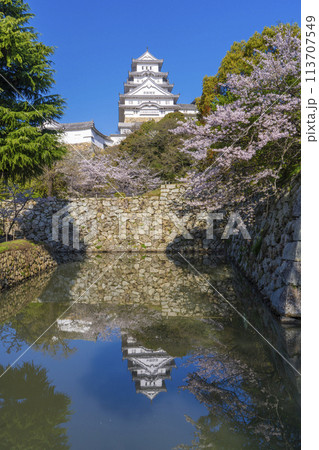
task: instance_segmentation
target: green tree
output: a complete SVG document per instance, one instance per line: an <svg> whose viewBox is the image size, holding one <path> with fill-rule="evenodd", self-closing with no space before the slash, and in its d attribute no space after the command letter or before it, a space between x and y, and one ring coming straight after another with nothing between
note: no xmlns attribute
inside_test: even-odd
<svg viewBox="0 0 319 450"><path fill-rule="evenodd" d="M185 117L180 112L168 114L158 122L150 121L142 124L139 129L132 133L120 144L119 149L120 153L126 152L134 158L142 158L146 165L159 174L163 181L169 182L173 181L177 178L183 176L190 167L190 159L178 150L182 142L182 137L172 134L170 130L175 129L180 121L185 121Z"/></svg>
<svg viewBox="0 0 319 450"><path fill-rule="evenodd" d="M70 449L65 424L69 421L71 414L70 408L71 400L67 395L56 391L55 386L51 384L48 378L46 369L28 362L26 362L21 366L11 368L1 379L0 394L0 447L4 449L23 449L27 450L42 449ZM0 364L0 373L4 372L5 368Z"/></svg>
<svg viewBox="0 0 319 450"><path fill-rule="evenodd" d="M47 46L38 40L38 33L29 25L29 21L34 15L30 13L30 7L22 0L2 0L0 4L0 178L4 181L19 181L24 182L41 173L45 167L50 167L53 162L61 158L65 151L58 140L58 133L44 129L45 122L60 118L63 112L64 100L58 95L54 95L50 93L54 83L54 71L51 66L50 56L54 53L53 47Z"/></svg>
<svg viewBox="0 0 319 450"><path fill-rule="evenodd" d="M252 70L251 62L257 62L259 56L256 50L265 51L268 49L268 45L267 38L273 38L278 30L279 25L277 26L265 27L261 33L255 32L247 41L234 42L222 61L216 75L212 76L205 76L203 80L202 96L196 99L197 107L202 118L208 115L210 111L215 109L217 104L221 104L232 101L233 97L220 85L226 82L226 79L229 74L243 74L250 75ZM292 29L294 36L300 36L300 27L296 24L286 24L285 29Z"/></svg>

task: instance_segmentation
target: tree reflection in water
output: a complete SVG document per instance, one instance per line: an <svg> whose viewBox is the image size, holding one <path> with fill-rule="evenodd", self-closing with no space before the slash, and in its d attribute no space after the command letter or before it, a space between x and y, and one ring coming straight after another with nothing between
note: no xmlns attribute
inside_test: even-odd
<svg viewBox="0 0 319 450"><path fill-rule="evenodd" d="M240 328L232 321L217 322L180 318L169 318L135 332L135 337L139 339L139 343L154 349L163 349L173 357L186 357L182 365L189 370L184 384L179 388L192 394L207 408L208 414L195 421L187 415L185 419L196 427L195 438L191 446L181 445L177 448L214 448L219 449L266 448L272 450L276 448L297 449L300 444L300 422L298 398L295 374L289 369L285 374L285 364L262 342L252 338L252 334L248 333L243 334Z"/></svg>
<svg viewBox="0 0 319 450"><path fill-rule="evenodd" d="M33 345L33 348L45 354L53 356L59 355L66 358L77 350L75 347L71 348L67 340L62 335L59 330L55 325L55 321L60 314L65 311L67 305L60 303L51 303L47 304L35 303L29 303L26 307L11 318L10 322L0 325L0 341L8 353L20 351L26 344Z"/></svg>
<svg viewBox="0 0 319 450"><path fill-rule="evenodd" d="M293 386L284 383L274 367L269 364L260 364L255 359L255 364L250 366L238 358L241 356L230 353L211 353L206 349L198 349L186 363L196 369L188 374L185 385L180 388L187 390L195 396L199 402L205 405L210 413L195 422L190 417L186 419L196 427L195 438L191 447L183 445L177 448L204 448L208 447L221 449L262 448L272 449L276 448L299 449L299 416L295 414L298 407L292 390Z"/></svg>
<svg viewBox="0 0 319 450"><path fill-rule="evenodd" d="M71 401L67 395L55 391L55 387L48 381L46 370L31 363L25 363L20 367L12 367L0 380L0 442L1 448L10 449L24 449L28 450L41 449L66 449L70 448L65 428L61 425L69 421L71 413L69 408ZM0 373L6 369L0 365Z"/></svg>
<svg viewBox="0 0 319 450"><path fill-rule="evenodd" d="M112 267L104 277L61 318L61 314L85 289L99 273L113 261L113 256L105 255L100 258L90 258L85 262L58 268L40 296L29 293L30 304L19 310L27 291L15 295L17 310L8 321L9 310L3 313L4 323L0 328L0 340L5 351L15 353L36 339L53 323L52 327L34 344L34 349L54 357L57 353L66 357L81 347L75 341L112 341L116 332L116 339L123 338L123 357L133 363L128 367L139 391L143 390L151 397L160 391L159 399L172 394L167 383L167 394L164 380L178 376L179 367L186 377L180 389L193 395L207 410L207 414L195 420L186 418L195 428L194 442L189 446L182 444L178 448L207 448L228 449L257 448L299 448L299 398L295 375L287 364L263 341L211 290L182 263L176 264L162 255L148 256L130 256ZM6 442L5 448L19 448L18 440L26 429L26 444L20 448L68 448L64 429L58 426L69 419L69 399L61 394L57 394L47 380L45 370L26 364L20 368L10 371L1 380L1 424L0 447ZM226 298L242 311L260 332L298 368L299 360L299 330L285 329L275 320L248 283L229 266L220 264L213 267L196 264L198 268ZM90 393L101 399L101 385L98 390L89 380ZM93 376L101 368L93 366ZM178 369L171 371L173 360ZM108 392L108 406L113 397ZM49 446L44 439L52 439ZM120 391L124 386L114 385ZM91 364L86 354L84 360Z"/></svg>

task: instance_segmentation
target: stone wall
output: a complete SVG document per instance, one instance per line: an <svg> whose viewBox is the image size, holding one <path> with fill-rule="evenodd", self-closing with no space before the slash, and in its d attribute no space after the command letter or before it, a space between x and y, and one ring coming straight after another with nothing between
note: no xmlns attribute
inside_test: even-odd
<svg viewBox="0 0 319 450"><path fill-rule="evenodd" d="M26 280L27 279L56 266L58 264L46 248L41 245L30 244L27 248L19 249L14 249L3 252L0 256L0 291L4 289L9 288Z"/></svg>
<svg viewBox="0 0 319 450"><path fill-rule="evenodd" d="M112 305L130 305L152 307L161 312L163 317L175 316L205 318L213 316L222 318L225 313L228 318L231 313L228 306L203 280L201 276L191 270L185 261L180 258L169 258L163 253L142 254L122 253L112 254L106 253L93 255L81 261L70 264L66 267L62 266L58 267L46 289L46 293L40 297L42 302L55 302L59 292L59 301L67 303L75 301L89 305L100 305L106 303ZM233 274L233 270L227 265L207 256L196 258L196 266L230 301L235 302L237 285ZM88 292L87 286L91 286ZM203 261L198 264L199 259Z"/></svg>
<svg viewBox="0 0 319 450"><path fill-rule="evenodd" d="M255 221L253 227L249 231L252 238L251 242L246 241L240 236L233 237L227 243L227 251L229 255L250 280L254 282L263 296L269 301L273 310L282 317L300 318L301 312L301 222L301 189L300 184L295 184L288 192L279 199L271 204L266 212L261 208L255 211Z"/></svg>
<svg viewBox="0 0 319 450"><path fill-rule="evenodd" d="M200 211L186 205L182 200L182 194L185 189L183 185L163 185L157 195L133 197L91 198L80 198L67 201L59 200L40 200L32 203L24 214L20 222L20 227L15 234L38 242L43 242L56 249L63 250L68 252L79 249L87 252L102 251L153 251L157 252L172 251L188 251L205 252L216 247L214 242L205 239L206 222L202 220L195 214ZM185 229L192 230L191 234L187 235Z"/></svg>
<svg viewBox="0 0 319 450"><path fill-rule="evenodd" d="M47 284L50 280L55 269L53 267L52 270L47 270L38 274L33 279L27 279L22 283L14 286L10 289L3 290L0 294L0 323L2 323L18 313L22 308L32 301L37 301Z"/></svg>
<svg viewBox="0 0 319 450"><path fill-rule="evenodd" d="M224 250L224 244L231 260L235 262L249 279L254 282L262 294L270 303L274 311L282 317L300 318L300 185L296 185L280 199L270 205L267 213L261 208L255 210L255 217L248 229L252 239L248 242L240 234L226 241L218 239L206 239L206 223L197 213L206 211L188 205L181 199L185 189L184 185L163 185L157 195L122 198L86 198L72 199L68 201L56 200L34 202L24 214L19 230L21 236L38 242L44 242L55 250L63 251L67 254L80 250L87 252L177 252L216 253ZM52 227L52 217L55 217L55 233ZM191 233L187 236L186 228Z"/></svg>

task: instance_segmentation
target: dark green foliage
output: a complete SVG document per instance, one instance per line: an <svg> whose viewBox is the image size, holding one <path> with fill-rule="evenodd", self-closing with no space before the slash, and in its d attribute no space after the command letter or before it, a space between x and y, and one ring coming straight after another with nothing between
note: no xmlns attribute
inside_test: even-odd
<svg viewBox="0 0 319 450"><path fill-rule="evenodd" d="M38 177L34 179L29 183L26 185L29 186L33 189L35 197L47 197L68 198L68 187L64 177L62 173L57 171L56 166L53 166L53 168L48 168L44 170L42 174ZM63 160L58 164L62 166Z"/></svg>
<svg viewBox="0 0 319 450"><path fill-rule="evenodd" d="M156 350L160 347L173 357L182 357L191 352L195 345L204 346L211 342L213 331L210 326L192 318L182 317L175 317L163 320L157 323L133 333L138 342L148 348Z"/></svg>
<svg viewBox="0 0 319 450"><path fill-rule="evenodd" d="M1 378L0 399L1 408L0 431L1 448L12 449L66 449L70 448L65 427L61 426L70 419L70 399L67 395L57 392L54 385L49 382L46 369L36 366L32 363L26 362L21 366L12 368ZM4 373L5 367L0 366L0 372Z"/></svg>
<svg viewBox="0 0 319 450"><path fill-rule="evenodd" d="M180 121L186 121L182 113L172 113L167 115L159 122L151 121L142 124L140 128L131 134L120 144L119 148L120 152L126 152L136 159L142 157L144 162L148 166L160 175L163 181L170 182L184 175L190 166L190 162L189 158L178 150L181 146L182 141L182 137L172 134L169 130L175 129Z"/></svg>
<svg viewBox="0 0 319 450"><path fill-rule="evenodd" d="M64 101L59 95L50 94L54 81L50 58L54 51L53 47L49 47L38 41L38 33L28 24L33 15L29 11L29 6L21 0L3 0L0 5L0 177L5 180L20 181L28 180L42 172L44 167L50 167L54 161L61 158L64 153L64 148L59 144L57 133L43 129L44 122L62 117Z"/></svg>

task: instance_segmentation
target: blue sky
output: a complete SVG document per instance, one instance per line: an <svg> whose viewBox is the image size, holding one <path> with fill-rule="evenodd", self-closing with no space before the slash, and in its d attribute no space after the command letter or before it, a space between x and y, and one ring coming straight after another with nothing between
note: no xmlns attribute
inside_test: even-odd
<svg viewBox="0 0 319 450"><path fill-rule="evenodd" d="M261 32L264 27L283 22L296 22L300 24L300 2L296 0L270 0L266 1L240 0L231 0L227 2L214 0L172 0L168 1L142 0L92 0L88 1L80 0L29 0L28 2L35 17L31 23L41 35L41 39L44 43L57 47L53 59L56 72L56 84L55 91L63 96L67 101L67 107L62 122L86 121L94 119L98 129L106 134L117 132L118 112L118 94L123 92L123 84L130 68L131 58L140 56L148 46L151 53L164 60L163 70L168 71L170 81L175 84L173 92L181 94L179 103L188 103L201 94L202 78L206 75L215 74L223 57L234 41L246 40L256 31Z"/></svg>

